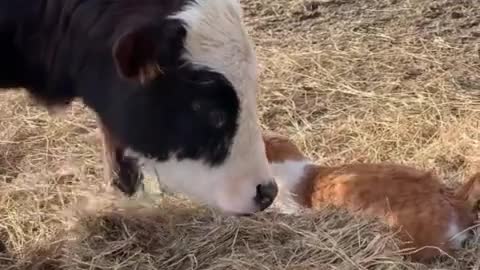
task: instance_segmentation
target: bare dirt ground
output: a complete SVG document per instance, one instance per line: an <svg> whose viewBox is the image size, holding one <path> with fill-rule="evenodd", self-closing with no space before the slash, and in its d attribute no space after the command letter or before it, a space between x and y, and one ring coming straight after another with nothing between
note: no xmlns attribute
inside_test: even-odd
<svg viewBox="0 0 480 270"><path fill-rule="evenodd" d="M291 136L309 156L325 164L368 161L393 161L433 169L450 185L455 186L480 168L480 0L323 0L313 1L291 0L243 0L247 24L257 46L260 68L259 110L264 128ZM336 209L326 209L316 214L297 217L268 213L252 218L225 218L178 198L157 195L132 201L113 200L98 192L102 171L99 153L100 147L92 114L78 104L60 117L51 117L41 108L36 107L24 94L9 92L0 95L0 269L319 269L480 269L480 237L478 232L456 256L439 260L428 266L415 264L400 256L393 234L376 221L360 219Z"/></svg>

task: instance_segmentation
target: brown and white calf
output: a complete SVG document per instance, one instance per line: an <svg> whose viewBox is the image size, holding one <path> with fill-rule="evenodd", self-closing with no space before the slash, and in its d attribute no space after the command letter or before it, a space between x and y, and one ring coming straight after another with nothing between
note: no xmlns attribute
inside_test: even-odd
<svg viewBox="0 0 480 270"><path fill-rule="evenodd" d="M241 8L236 0L0 0L0 89L23 88L49 108L67 105L78 98L97 114L105 137L105 156L113 171L110 177L116 187L130 196L141 186L142 178L139 166L156 172L168 187L231 214L247 214L263 210L271 204L278 191L266 159L256 111L257 76L255 51L243 25Z"/></svg>
<svg viewBox="0 0 480 270"><path fill-rule="evenodd" d="M411 167L392 164L353 164L331 167L317 165L303 155L294 143L282 136L273 134L264 136L266 151L279 187L279 194L273 205L281 210L295 213L303 208L319 209L328 205L344 208L356 213L379 218L392 228L399 231L399 235L405 244L403 247L416 249L411 258L425 262L441 254L440 250L449 253L461 247L477 217L477 208L480 197L480 173L474 176L456 191L451 191L429 172L421 171Z"/></svg>

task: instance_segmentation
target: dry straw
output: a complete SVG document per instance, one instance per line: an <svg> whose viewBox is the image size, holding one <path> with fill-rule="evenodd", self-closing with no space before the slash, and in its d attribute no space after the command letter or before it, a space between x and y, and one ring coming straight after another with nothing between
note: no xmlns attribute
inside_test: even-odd
<svg viewBox="0 0 480 270"><path fill-rule="evenodd" d="M479 169L480 137L480 3L476 0L357 1L343 0L304 1L300 0L244 0L246 22L257 46L260 69L259 110L263 127L292 137L309 156L327 164L364 161L393 161L433 169L450 185L454 186ZM477 233L453 259L442 259L428 266L416 265L398 255L394 235L377 222L353 217L339 210L327 209L313 215L295 216L266 213L250 218L226 218L177 198L165 196L159 205L147 206L140 201L126 202L97 193L102 173L94 117L78 103L60 117L49 117L44 109L35 107L23 94L5 93L0 95L0 269L350 269L480 269L480 239ZM82 201L93 196L96 200Z"/></svg>

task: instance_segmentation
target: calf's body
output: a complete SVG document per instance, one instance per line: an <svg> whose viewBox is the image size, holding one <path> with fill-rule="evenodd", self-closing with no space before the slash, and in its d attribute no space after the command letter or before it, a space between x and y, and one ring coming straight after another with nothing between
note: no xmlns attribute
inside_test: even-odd
<svg viewBox="0 0 480 270"><path fill-rule="evenodd" d="M265 136L267 154L280 188L278 203L287 206L291 205L315 209L320 209L326 205L330 205L347 209L355 213L359 213L366 216L379 218L393 229L399 231L399 237L405 243L403 247L416 249L412 255L413 259L420 261L427 261L444 252L449 253L461 247L469 233L468 229L476 219L476 205L480 197L480 174L474 176L456 191L452 191L442 184L432 173L419 170L411 167L393 164L353 164L331 167L317 165L307 159L292 142L280 135Z"/></svg>

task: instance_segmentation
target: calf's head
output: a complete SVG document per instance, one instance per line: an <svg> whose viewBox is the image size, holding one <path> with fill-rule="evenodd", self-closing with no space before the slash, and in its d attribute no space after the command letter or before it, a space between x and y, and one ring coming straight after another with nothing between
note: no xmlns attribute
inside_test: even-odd
<svg viewBox="0 0 480 270"><path fill-rule="evenodd" d="M127 154L136 157L145 169L155 172L167 187L231 214L245 214L261 211L271 204L277 193L277 188L269 168L256 112L256 97L257 81L255 51L243 27L240 4L234 0L196 0L184 6L180 11L162 19L148 20L118 35L113 45L113 58L119 75L128 87L124 87L121 98L116 98L112 128L128 148Z"/></svg>

